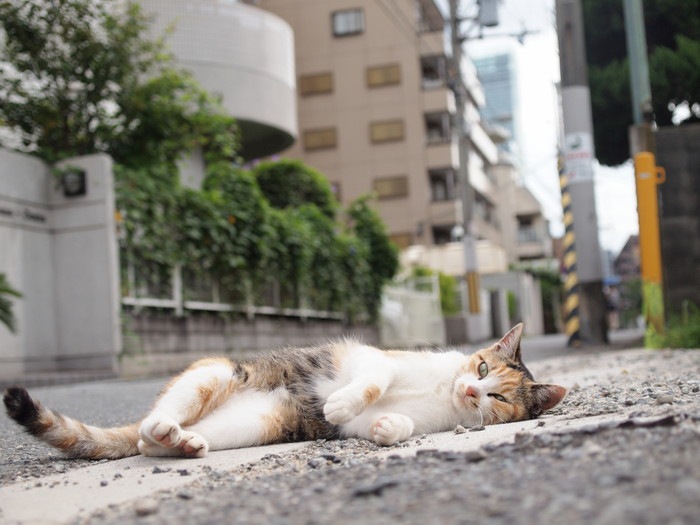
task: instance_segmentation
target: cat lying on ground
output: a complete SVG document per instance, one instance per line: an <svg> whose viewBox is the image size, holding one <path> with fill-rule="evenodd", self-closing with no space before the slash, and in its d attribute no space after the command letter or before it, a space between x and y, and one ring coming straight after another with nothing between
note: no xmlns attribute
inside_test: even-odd
<svg viewBox="0 0 700 525"><path fill-rule="evenodd" d="M104 429L87 425L57 413L34 401L23 387L11 387L5 392L4 401L8 414L31 434L75 458L114 459L133 455L203 457L210 450L221 450L284 442L357 436L372 440L381 445L391 445L417 434L451 430L457 425L471 426L510 422L533 418L560 402L567 390L560 386L536 383L520 357L522 327L520 323L494 345L468 356L456 351L446 352L384 351L349 340L311 348L293 349L271 353L249 361L233 362L226 358L203 359L194 363L166 386L149 415L139 423L119 428Z"/></svg>

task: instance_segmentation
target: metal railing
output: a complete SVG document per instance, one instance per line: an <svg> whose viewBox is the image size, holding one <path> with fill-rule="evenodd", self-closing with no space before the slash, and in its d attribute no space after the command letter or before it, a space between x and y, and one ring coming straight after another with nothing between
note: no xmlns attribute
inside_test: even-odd
<svg viewBox="0 0 700 525"><path fill-rule="evenodd" d="M273 282L270 289L265 295L267 304L255 304L251 293L226 294L219 283L206 277L198 277L199 281L183 278L183 269L178 266L171 269L169 275L165 272L144 272L140 275L136 265L128 260L122 282L122 304L129 307L171 309L176 316L182 316L187 311L199 311L244 314L251 319L258 315L322 319L345 320L345 313L322 310L305 307L304 298L300 298L298 302L302 307L283 307L279 283Z"/></svg>

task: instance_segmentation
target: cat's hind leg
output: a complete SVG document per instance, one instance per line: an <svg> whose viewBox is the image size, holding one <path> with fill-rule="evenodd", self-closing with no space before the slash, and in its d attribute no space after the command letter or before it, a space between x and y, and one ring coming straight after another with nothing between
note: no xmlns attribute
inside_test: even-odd
<svg viewBox="0 0 700 525"><path fill-rule="evenodd" d="M196 362L169 383L150 413L140 424L139 433L142 443L163 448L177 448L187 435L183 434L183 426L191 425L224 403L232 394L239 382L234 373L233 363L229 359L222 358L218 359L205 359Z"/></svg>
<svg viewBox="0 0 700 525"><path fill-rule="evenodd" d="M280 442L285 440L287 430L295 427L296 413L290 402L288 394L283 387L270 391L252 389L244 390L231 397L227 402L191 426L186 427L185 431L201 437L208 445L208 450L220 450L240 448ZM192 442L193 448L197 442Z"/></svg>
<svg viewBox="0 0 700 525"><path fill-rule="evenodd" d="M181 433L181 438L179 444L174 447L167 447L148 443L139 439L138 446L139 451L143 456L156 457L184 457L193 458L206 456L209 449L209 445L203 437L190 431L184 430Z"/></svg>

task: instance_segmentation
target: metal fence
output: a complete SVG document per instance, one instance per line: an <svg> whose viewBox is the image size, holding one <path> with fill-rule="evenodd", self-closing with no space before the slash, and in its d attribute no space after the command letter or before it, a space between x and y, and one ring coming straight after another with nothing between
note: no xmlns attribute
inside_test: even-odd
<svg viewBox="0 0 700 525"><path fill-rule="evenodd" d="M243 282L238 286L225 286L213 279L205 273L195 274L184 271L180 266L170 268L160 265L135 261L126 254L122 254L122 304L133 308L155 308L172 310L174 314L180 316L189 311L232 313L240 313L252 318L259 315L322 319L345 320L345 313L321 310L305 307L306 302L303 297L295 298L276 280L270 280L267 286L259 294L253 294L248 286ZM300 306L288 306L295 304Z"/></svg>

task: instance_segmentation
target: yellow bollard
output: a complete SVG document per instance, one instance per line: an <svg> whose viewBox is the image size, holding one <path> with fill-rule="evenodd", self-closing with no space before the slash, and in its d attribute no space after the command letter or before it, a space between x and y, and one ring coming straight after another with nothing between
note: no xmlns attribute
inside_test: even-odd
<svg viewBox="0 0 700 525"><path fill-rule="evenodd" d="M654 154L648 152L640 152L634 156L636 188L638 209L643 308L644 315L647 323L647 337L651 337L655 333L664 333L664 307L662 281L662 267L658 205L657 185L665 181L666 174L663 168L656 166Z"/></svg>

